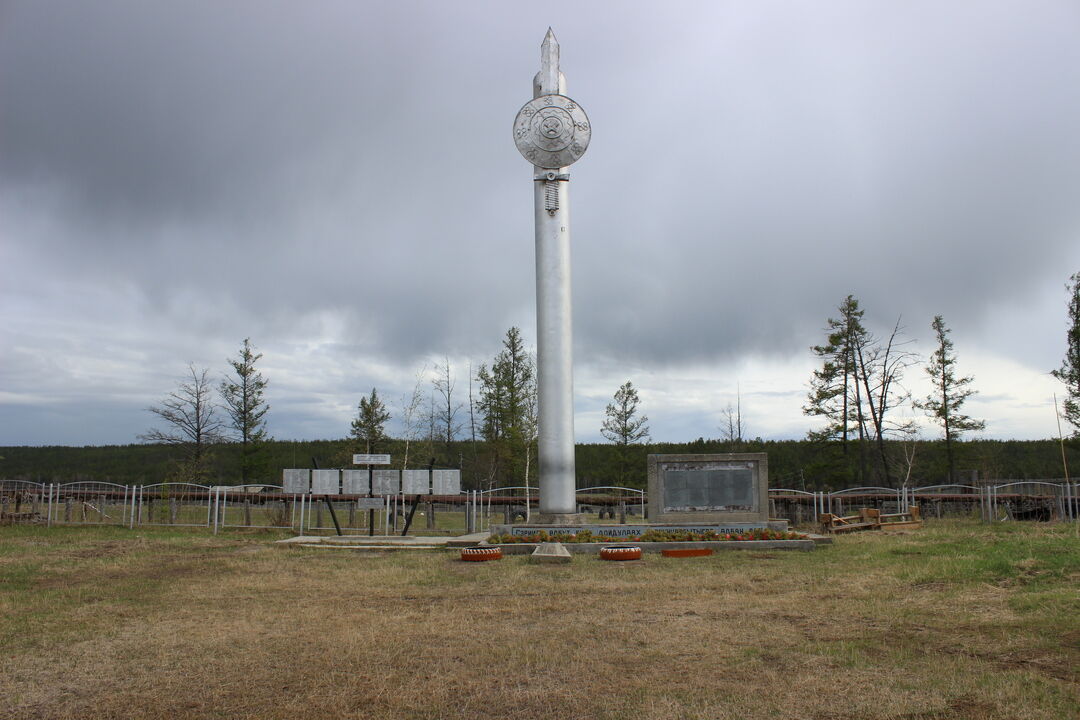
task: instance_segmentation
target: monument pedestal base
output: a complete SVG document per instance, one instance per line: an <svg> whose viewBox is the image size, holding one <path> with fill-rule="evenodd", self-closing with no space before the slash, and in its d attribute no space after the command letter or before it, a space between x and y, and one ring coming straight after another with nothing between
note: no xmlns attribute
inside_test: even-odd
<svg viewBox="0 0 1080 720"><path fill-rule="evenodd" d="M787 519L771 519L765 522L712 523L691 523L671 524L649 523L616 524L572 523L546 524L538 522L518 525L495 524L490 527L491 534L529 535L544 532L551 536L576 534L586 529L595 535L630 538L639 536L650 530L657 530L667 532L693 532L698 533L711 531L723 534L731 533L736 534L755 529L768 529L780 532L787 532L789 528ZM575 515L567 514L556 517L575 517Z"/></svg>
<svg viewBox="0 0 1080 720"><path fill-rule="evenodd" d="M585 513L540 513L535 524L545 526L572 526L585 524L586 519Z"/></svg>

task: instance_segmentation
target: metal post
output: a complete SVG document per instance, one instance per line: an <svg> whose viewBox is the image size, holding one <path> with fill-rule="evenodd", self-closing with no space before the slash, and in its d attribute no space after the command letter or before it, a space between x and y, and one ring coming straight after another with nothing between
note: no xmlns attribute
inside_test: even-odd
<svg viewBox="0 0 1080 720"><path fill-rule="evenodd" d="M137 486L131 486L131 501L129 521L129 529L133 529L135 525L136 506Z"/></svg>
<svg viewBox="0 0 1080 720"><path fill-rule="evenodd" d="M48 486L47 496L46 511L47 527L51 527L52 524L53 490L54 483L50 483Z"/></svg>
<svg viewBox="0 0 1080 720"><path fill-rule="evenodd" d="M213 534L218 534L219 514L218 512L220 499L220 493L217 487L214 487L212 491L213 495L212 507L213 525Z"/></svg>
<svg viewBox="0 0 1080 720"><path fill-rule="evenodd" d="M522 155L533 164L537 322L537 382L539 425L538 449L540 522L550 524L577 522L573 407L571 277L569 218L569 166L583 154L591 136L591 129L583 110L565 95L565 79L559 69L559 44L549 28L541 48L541 68L533 82L533 100L520 110L514 124L515 142Z"/></svg>

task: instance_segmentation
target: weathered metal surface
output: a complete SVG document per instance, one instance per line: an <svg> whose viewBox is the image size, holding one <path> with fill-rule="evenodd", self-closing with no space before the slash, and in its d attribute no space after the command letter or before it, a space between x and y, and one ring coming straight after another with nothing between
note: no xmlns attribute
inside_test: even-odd
<svg viewBox="0 0 1080 720"><path fill-rule="evenodd" d="M591 125L583 109L572 99L560 94L548 94L531 100L522 107L514 121L514 139L519 152L535 166L550 169L563 168L577 161L584 154L591 138Z"/></svg>
<svg viewBox="0 0 1080 720"><path fill-rule="evenodd" d="M367 494L369 491L369 477L368 470L348 469L342 471L342 492L349 495L360 494Z"/></svg>
<svg viewBox="0 0 1080 720"><path fill-rule="evenodd" d="M436 469L432 471L432 494L445 496L459 494L461 490L461 475L460 470L454 469Z"/></svg>
<svg viewBox="0 0 1080 720"><path fill-rule="evenodd" d="M312 493L317 495L334 494L339 494L340 471L336 469L316 469L312 471Z"/></svg>
<svg viewBox="0 0 1080 720"><path fill-rule="evenodd" d="M372 495L393 495L401 492L400 471L391 469L374 469L372 472Z"/></svg>
<svg viewBox="0 0 1080 720"><path fill-rule="evenodd" d="M559 69L559 44L549 28L541 48L541 69L533 81L534 100L519 112L523 139L528 138L528 151L534 151L534 196L537 305L537 368L539 435L538 443L540 514L550 519L576 514L573 406L571 279L569 218L569 178L548 178L547 172L553 169L566 176L565 167L556 163L577 159L587 143L578 143L578 152L573 149L575 139L580 140L579 132L591 136L591 127L582 112L574 119L579 107L565 95L565 79ZM579 129L576 122L583 122L587 128Z"/></svg>
<svg viewBox="0 0 1080 720"><path fill-rule="evenodd" d="M310 470L306 469L285 469L283 472L283 493L288 494L307 494L310 490Z"/></svg>
<svg viewBox="0 0 1080 720"><path fill-rule="evenodd" d="M410 495L425 495L430 494L430 478L428 469L405 469L402 474L402 493Z"/></svg>

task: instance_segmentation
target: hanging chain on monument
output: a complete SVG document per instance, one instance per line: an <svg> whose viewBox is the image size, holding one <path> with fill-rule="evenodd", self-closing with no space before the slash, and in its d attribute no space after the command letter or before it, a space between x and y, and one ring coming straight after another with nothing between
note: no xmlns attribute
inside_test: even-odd
<svg viewBox="0 0 1080 720"><path fill-rule="evenodd" d="M583 109L573 100L563 95L550 94L540 96L525 104L515 118L514 127L515 144L522 155L536 167L551 170L536 174L533 180L544 183L544 209L553 216L559 208L558 182L569 182L569 174L550 171L567 167L578 160L584 154L591 138L591 126Z"/></svg>

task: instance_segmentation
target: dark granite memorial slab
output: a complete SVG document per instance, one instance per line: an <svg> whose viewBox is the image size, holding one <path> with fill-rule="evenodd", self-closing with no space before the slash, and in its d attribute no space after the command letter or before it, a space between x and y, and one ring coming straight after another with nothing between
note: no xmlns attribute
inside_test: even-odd
<svg viewBox="0 0 1080 720"><path fill-rule="evenodd" d="M735 453L727 454L648 455L648 489L650 520L655 523L764 523L768 521L768 482L767 455L763 453Z"/></svg>

